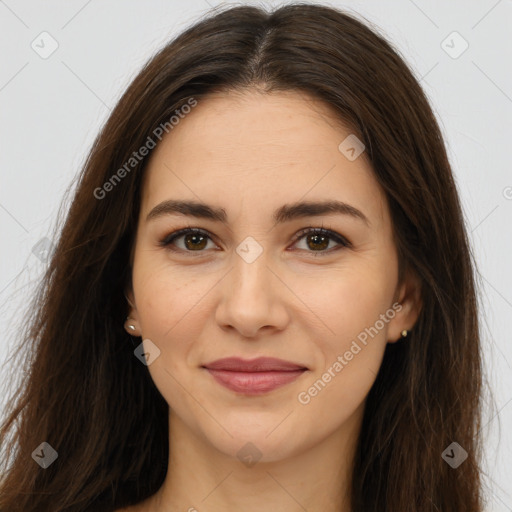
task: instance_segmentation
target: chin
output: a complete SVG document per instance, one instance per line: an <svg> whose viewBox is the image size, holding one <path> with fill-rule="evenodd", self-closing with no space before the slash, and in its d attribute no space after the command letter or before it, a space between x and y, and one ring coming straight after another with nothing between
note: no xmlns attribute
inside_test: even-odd
<svg viewBox="0 0 512 512"><path fill-rule="evenodd" d="M278 421L260 422L253 415L253 419L248 421L224 422L223 425L233 438L223 430L216 429L215 432L203 432L209 443L216 449L231 458L237 459L249 467L255 462L274 462L288 458L301 451L301 439L298 435L298 429L290 423L286 425L285 415L281 416Z"/></svg>

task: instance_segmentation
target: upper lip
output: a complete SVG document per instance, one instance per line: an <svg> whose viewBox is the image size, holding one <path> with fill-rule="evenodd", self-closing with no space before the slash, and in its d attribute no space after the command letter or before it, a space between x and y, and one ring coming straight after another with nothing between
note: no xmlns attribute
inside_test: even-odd
<svg viewBox="0 0 512 512"><path fill-rule="evenodd" d="M230 357L228 358L219 359L202 366L209 369L218 370L246 372L284 371L303 370L308 369L303 365L276 358L266 357L261 357L249 360L236 357Z"/></svg>

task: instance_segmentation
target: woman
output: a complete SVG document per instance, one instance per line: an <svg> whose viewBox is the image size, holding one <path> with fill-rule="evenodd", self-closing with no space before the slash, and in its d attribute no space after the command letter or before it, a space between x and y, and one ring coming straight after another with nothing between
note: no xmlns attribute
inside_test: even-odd
<svg viewBox="0 0 512 512"><path fill-rule="evenodd" d="M481 359L474 267L457 192L438 125L422 89L400 56L381 36L353 16L321 5L293 4L268 13L255 7L236 7L215 13L193 25L153 57L125 92L91 149L39 297L28 337L35 352L29 376L2 427L2 444L17 420L14 440L20 444L1 483L0 511L256 511L482 511L480 456Z"/></svg>

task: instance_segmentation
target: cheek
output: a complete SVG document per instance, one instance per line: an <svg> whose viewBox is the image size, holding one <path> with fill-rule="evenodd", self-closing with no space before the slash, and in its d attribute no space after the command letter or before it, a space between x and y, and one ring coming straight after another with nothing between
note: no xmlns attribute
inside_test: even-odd
<svg viewBox="0 0 512 512"><path fill-rule="evenodd" d="M160 355L147 367L151 377L157 388L173 410L178 410L182 416L190 415L192 410L199 414L195 409L197 406L185 390L194 388L189 379L195 369L189 364L190 354L194 346L194 341L200 338L205 322L199 320L198 315L202 315L201 302L209 287L203 280L185 278L186 273L178 273L153 265L134 273L133 282L134 292L137 299L137 310L143 338L151 340L160 349Z"/></svg>
<svg viewBox="0 0 512 512"><path fill-rule="evenodd" d="M359 270L353 267L331 281L324 294L309 295L311 300L316 299L311 308L317 313L328 328L327 336L316 337L318 345L322 353L322 359L301 391L302 395L297 396L297 401L304 407L330 425L337 424L353 412L361 404L372 385L379 371L387 341L387 331L389 322L394 316L394 310L390 306L394 289L391 272L383 272L379 266L361 266Z"/></svg>
<svg viewBox="0 0 512 512"><path fill-rule="evenodd" d="M347 307L339 306L338 316L331 316L331 322L334 327L335 334L323 339L321 347L322 355L322 362L298 391L294 399L304 420L301 428L304 436L327 436L351 418L355 419L355 412L361 408L377 376L382 360L386 344L385 328L377 331L372 329L381 312L378 301L369 300L365 303L366 307L363 311L351 302L346 303Z"/></svg>
<svg viewBox="0 0 512 512"><path fill-rule="evenodd" d="M134 293L137 298L137 309L141 328L145 337L154 338L165 344L167 338L176 338L176 333L183 329L184 324L188 328L193 327L190 322L190 318L200 310L200 302L208 290L208 280L191 275L183 270L175 271L167 265L154 262L143 263L142 260L138 268L134 267L133 280Z"/></svg>
<svg viewBox="0 0 512 512"><path fill-rule="evenodd" d="M190 268L174 269L165 263L151 261L134 269L133 282L134 292L137 299L137 308L140 326L143 337L152 340L160 350L159 358L148 369L155 383L170 405L177 405L183 392L179 382L190 387L187 383L197 369L197 342L204 334L205 325L212 314L211 308L208 304L208 293L219 279L214 275L203 272L200 276Z"/></svg>
<svg viewBox="0 0 512 512"><path fill-rule="evenodd" d="M350 342L375 324L379 319L381 314L385 314L391 304L394 290L392 278L390 271L385 272L376 265L362 265L358 267L354 265L331 275L329 280L321 280L322 284L315 291L303 296L308 297L305 301L325 327L328 342L324 346L324 351L330 354L348 350ZM374 339L385 339L387 331L387 323L378 322L378 332Z"/></svg>

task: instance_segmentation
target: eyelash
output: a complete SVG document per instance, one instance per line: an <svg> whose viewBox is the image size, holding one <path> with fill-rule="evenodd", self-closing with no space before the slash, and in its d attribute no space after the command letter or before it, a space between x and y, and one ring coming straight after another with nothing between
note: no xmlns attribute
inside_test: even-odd
<svg viewBox="0 0 512 512"><path fill-rule="evenodd" d="M345 247L351 247L352 245L347 239L338 233L329 229L310 226L303 229L294 235L293 244L295 244L307 235L313 234L325 236L337 242L342 247L332 248L328 250L316 251L305 251L312 253L315 257L330 254ZM160 246L165 247L174 252L190 253L193 257L202 255L206 250L191 251L173 248L172 243L177 239L188 234L196 234L205 236L212 240L210 233L202 229L189 227L177 230L165 236L160 242Z"/></svg>

